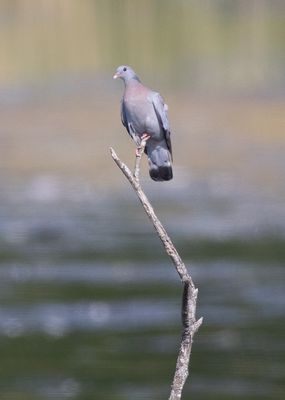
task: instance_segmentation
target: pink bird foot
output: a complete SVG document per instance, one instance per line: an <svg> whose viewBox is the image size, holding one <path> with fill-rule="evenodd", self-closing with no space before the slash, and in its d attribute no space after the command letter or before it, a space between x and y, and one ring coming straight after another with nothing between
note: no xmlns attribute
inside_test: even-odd
<svg viewBox="0 0 285 400"><path fill-rule="evenodd" d="M143 140L147 141L150 137L150 135L149 135L146 133L141 136L141 140Z"/></svg>
<svg viewBox="0 0 285 400"><path fill-rule="evenodd" d="M146 133L142 135L141 138L141 143L144 139L144 141L147 141L150 137L151 136ZM141 146L140 146L138 147L137 147L135 152L136 156L136 157L140 157L141 153L140 155Z"/></svg>

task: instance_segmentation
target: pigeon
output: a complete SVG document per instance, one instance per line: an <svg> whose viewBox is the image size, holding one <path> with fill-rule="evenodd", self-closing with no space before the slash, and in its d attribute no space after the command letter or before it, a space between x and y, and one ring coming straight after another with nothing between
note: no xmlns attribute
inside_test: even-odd
<svg viewBox="0 0 285 400"><path fill-rule="evenodd" d="M135 142L138 147L142 139L146 140L145 152L148 158L150 177L155 181L167 181L173 179L172 164L172 150L170 136L170 130L167 112L168 108L160 94L150 89L143 85L133 69L130 66L124 65L118 67L113 78L121 78L125 86L124 94L121 103L121 117L122 123L131 137Z"/></svg>

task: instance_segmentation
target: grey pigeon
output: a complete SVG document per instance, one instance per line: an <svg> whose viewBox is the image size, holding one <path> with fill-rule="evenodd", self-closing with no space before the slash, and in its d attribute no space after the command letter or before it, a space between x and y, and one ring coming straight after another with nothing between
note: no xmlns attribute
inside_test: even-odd
<svg viewBox="0 0 285 400"><path fill-rule="evenodd" d="M150 177L156 181L167 181L173 178L172 167L172 151L170 137L170 130L167 113L167 106L158 92L153 91L142 84L139 78L131 67L127 66L119 66L113 78L120 78L124 81L125 89L121 104L121 119L123 124L134 141L139 145L142 137L147 138L145 152L148 157Z"/></svg>

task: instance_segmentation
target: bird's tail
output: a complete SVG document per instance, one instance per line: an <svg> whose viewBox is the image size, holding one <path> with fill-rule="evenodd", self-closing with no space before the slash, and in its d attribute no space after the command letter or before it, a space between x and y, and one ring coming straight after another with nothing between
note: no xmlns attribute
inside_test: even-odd
<svg viewBox="0 0 285 400"><path fill-rule="evenodd" d="M173 179L172 164L172 159L171 154L169 150L166 146L162 145L156 145L158 146L146 148L146 152L148 157L149 167L149 173L151 178L155 181L167 181Z"/></svg>

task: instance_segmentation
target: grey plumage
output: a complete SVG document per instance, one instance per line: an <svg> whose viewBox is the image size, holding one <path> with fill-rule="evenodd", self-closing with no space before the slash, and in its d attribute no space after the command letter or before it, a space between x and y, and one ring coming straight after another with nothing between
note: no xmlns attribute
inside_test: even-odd
<svg viewBox="0 0 285 400"><path fill-rule="evenodd" d="M120 78L124 81L125 89L121 104L121 119L128 132L137 145L140 143L142 135L148 134L149 138L147 141L145 151L148 157L149 167L149 172L152 179L156 181L163 181L172 179L173 175L172 170L172 152L170 136L170 130L167 112L167 107L159 93L151 90L143 85L138 77L131 67L127 66L119 66L113 78Z"/></svg>

